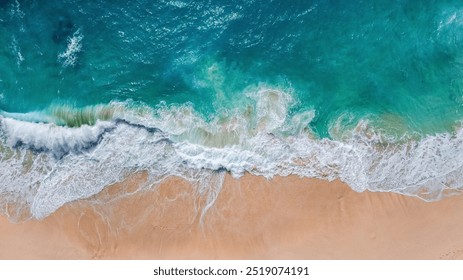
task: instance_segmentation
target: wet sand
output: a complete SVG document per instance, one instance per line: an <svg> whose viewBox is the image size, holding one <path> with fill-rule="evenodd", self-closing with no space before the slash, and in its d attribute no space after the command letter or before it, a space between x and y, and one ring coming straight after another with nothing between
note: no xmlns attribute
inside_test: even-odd
<svg viewBox="0 0 463 280"><path fill-rule="evenodd" d="M274 259L463 259L463 195L450 197L437 202L425 202L419 199L391 193L356 193L343 183L294 177L277 177L271 180L249 175L237 180L227 175L222 189L215 204L203 216L201 210L206 202L190 184L178 178L170 178L157 187L146 191L141 191L122 197L116 195L122 192L133 192L144 176L140 174L123 183L112 186L91 199L70 203L43 220L31 220L17 224L10 223L5 217L0 217L0 259Z"/></svg>

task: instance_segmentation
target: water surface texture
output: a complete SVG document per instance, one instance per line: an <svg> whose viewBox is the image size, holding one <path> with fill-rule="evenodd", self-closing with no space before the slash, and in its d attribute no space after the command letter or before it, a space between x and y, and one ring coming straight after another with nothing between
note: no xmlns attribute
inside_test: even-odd
<svg viewBox="0 0 463 280"><path fill-rule="evenodd" d="M391 191L432 200L457 192L463 187L463 131L461 127L463 96L463 3L459 1L250 1L147 1L85 1L67 0L33 1L5 0L0 2L0 202L4 212L13 219L46 217L67 202L88 197L136 172L147 172L148 180L142 189L171 176L180 176L194 183L211 206L219 192L226 171L238 178L247 172L271 178L276 175L293 175L344 181L357 191Z"/></svg>

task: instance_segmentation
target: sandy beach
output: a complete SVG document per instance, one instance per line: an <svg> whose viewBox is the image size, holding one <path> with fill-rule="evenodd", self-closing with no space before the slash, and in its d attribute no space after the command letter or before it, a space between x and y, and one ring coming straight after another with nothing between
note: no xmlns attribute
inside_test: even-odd
<svg viewBox="0 0 463 280"><path fill-rule="evenodd" d="M204 215L201 211L205 202L190 184L178 178L171 178L155 188L122 197L116 195L122 191L129 192L144 178L143 173L123 183L111 186L93 198L68 204L43 220L31 220L17 224L10 223L3 215L0 219L0 259L7 259L463 259L463 196L455 196L431 203L415 198L392 193L356 193L343 183L294 177L277 177L271 180L247 175L238 180L227 175L223 187L216 202Z"/></svg>

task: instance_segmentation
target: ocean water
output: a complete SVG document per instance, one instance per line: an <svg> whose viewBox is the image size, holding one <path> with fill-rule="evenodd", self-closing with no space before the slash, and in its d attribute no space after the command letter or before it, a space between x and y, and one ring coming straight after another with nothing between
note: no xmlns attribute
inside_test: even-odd
<svg viewBox="0 0 463 280"><path fill-rule="evenodd" d="M169 176L180 176L192 182L208 202L204 210L213 205L227 171L237 178L248 173L269 178L278 175L293 175L331 180L340 179L356 191L396 192L430 201L461 192L463 185L463 1L397 0L354 1L212 0L207 1L167 0L154 1L2 0L0 7L0 211L14 220L46 217L66 203L89 197L137 172L145 172L149 178L139 189L152 187Z"/></svg>

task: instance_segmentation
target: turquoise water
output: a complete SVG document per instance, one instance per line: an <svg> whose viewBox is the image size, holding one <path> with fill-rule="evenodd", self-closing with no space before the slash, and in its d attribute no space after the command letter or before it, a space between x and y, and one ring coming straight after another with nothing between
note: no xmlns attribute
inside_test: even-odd
<svg viewBox="0 0 463 280"><path fill-rule="evenodd" d="M137 171L148 171L149 185L174 174L195 182L213 203L225 171L237 177L247 172L268 177L293 174L301 176L344 180L355 190L392 191L432 200L460 190L463 184L460 141L463 97L463 2L455 1L148 1L21 1L0 1L0 47L1 177L0 193L5 203L19 205L12 216L22 216L25 211L38 218L46 216L67 202L87 197Z"/></svg>

